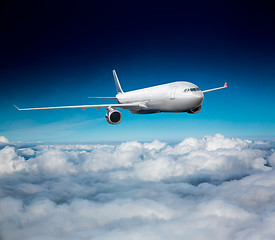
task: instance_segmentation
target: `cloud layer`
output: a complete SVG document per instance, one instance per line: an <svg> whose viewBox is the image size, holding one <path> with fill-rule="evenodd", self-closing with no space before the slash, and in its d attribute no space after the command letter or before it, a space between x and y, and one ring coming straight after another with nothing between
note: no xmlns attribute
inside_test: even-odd
<svg viewBox="0 0 275 240"><path fill-rule="evenodd" d="M230 138L218 134L214 136L208 136L201 139L188 138L175 145L157 141L149 143L128 142L117 145L25 145L11 144L5 137L0 146L0 239L152 239L275 239L275 176L274 172L275 160L275 142L260 142Z"/></svg>

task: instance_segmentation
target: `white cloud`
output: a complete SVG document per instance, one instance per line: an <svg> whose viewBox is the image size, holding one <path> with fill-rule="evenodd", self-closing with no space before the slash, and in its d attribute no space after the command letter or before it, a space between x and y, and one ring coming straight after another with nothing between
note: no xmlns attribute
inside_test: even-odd
<svg viewBox="0 0 275 240"><path fill-rule="evenodd" d="M269 164L273 167L275 167L275 152L273 148L272 154L268 157L268 160Z"/></svg>
<svg viewBox="0 0 275 240"><path fill-rule="evenodd" d="M25 165L25 160L24 158L17 155L14 147L7 146L0 150L0 176L3 174L10 174L17 171L21 171L24 170L26 163Z"/></svg>
<svg viewBox="0 0 275 240"><path fill-rule="evenodd" d="M33 149L29 148L22 148L17 150L20 151L23 155L27 156L31 156L35 154L35 151Z"/></svg>
<svg viewBox="0 0 275 240"><path fill-rule="evenodd" d="M9 141L6 137L2 136L0 136L0 143L9 143Z"/></svg>
<svg viewBox="0 0 275 240"><path fill-rule="evenodd" d="M172 239L274 239L275 209L275 171L274 142L254 142L246 140L225 137L218 134L200 139L188 138L175 145L171 145L156 140L151 143L127 142L116 146L108 145L53 145L15 146L7 145L0 149L0 239L18 239L23 237L29 239Z"/></svg>

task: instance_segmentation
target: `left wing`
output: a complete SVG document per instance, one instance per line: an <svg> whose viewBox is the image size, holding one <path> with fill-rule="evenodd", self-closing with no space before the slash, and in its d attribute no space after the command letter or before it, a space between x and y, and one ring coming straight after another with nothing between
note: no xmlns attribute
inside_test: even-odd
<svg viewBox="0 0 275 240"><path fill-rule="evenodd" d="M110 108L119 108L132 110L133 109L139 109L145 107L145 106L139 103L129 103L127 104L109 104L91 105L85 105L67 106L47 107L33 108L25 108L21 109L14 105L17 109L21 111L30 110L38 110L55 109L67 109L80 108L84 110L87 108L95 108L97 109L104 108L107 110Z"/></svg>
<svg viewBox="0 0 275 240"><path fill-rule="evenodd" d="M225 88L227 88L227 83L226 81L223 87L221 87L212 89L201 91L204 93L213 91Z"/></svg>

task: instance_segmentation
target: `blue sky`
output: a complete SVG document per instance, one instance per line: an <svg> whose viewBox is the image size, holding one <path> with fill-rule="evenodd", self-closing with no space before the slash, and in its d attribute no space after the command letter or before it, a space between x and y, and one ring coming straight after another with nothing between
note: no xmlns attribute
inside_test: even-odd
<svg viewBox="0 0 275 240"><path fill-rule="evenodd" d="M76 4L72 1L60 2L45 2L29 1L23 4L18 1L16 7L8 2L3 4L1 14L1 32L0 77L1 81L0 100L0 135L4 135L12 141L43 141L47 142L86 141L114 141L137 140L143 141L157 139L175 141L191 136L197 137L214 134L218 132L228 136L255 138L274 138L275 127L274 92L275 67L274 11L269 1L253 2L243 2L198 1L191 3L172 1L167 3L115 1L116 3L104 4L99 1L82 1ZM115 68L117 71L123 90L127 91L180 80L186 80L194 83L202 89L207 89L222 86L227 80L229 88L205 94L202 110L199 114L190 115L185 113L177 114L166 113L147 115L134 115L122 109L123 119L121 124L114 126L108 124L105 119L105 110L88 109L84 111L76 109L63 110L19 112L11 105L15 104L21 107L30 107L106 103L111 100L99 100L87 99L88 96L115 96L115 87L111 72Z"/></svg>

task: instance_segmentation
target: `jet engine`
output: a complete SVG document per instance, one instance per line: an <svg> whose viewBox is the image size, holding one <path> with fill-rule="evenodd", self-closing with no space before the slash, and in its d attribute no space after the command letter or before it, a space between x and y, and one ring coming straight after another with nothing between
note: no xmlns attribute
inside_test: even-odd
<svg viewBox="0 0 275 240"><path fill-rule="evenodd" d="M108 123L115 125L115 124L119 124L122 120L122 114L117 110L115 110L111 108L111 109L108 110L105 116L106 119Z"/></svg>
<svg viewBox="0 0 275 240"><path fill-rule="evenodd" d="M187 112L191 114L198 113L201 111L201 105Z"/></svg>

